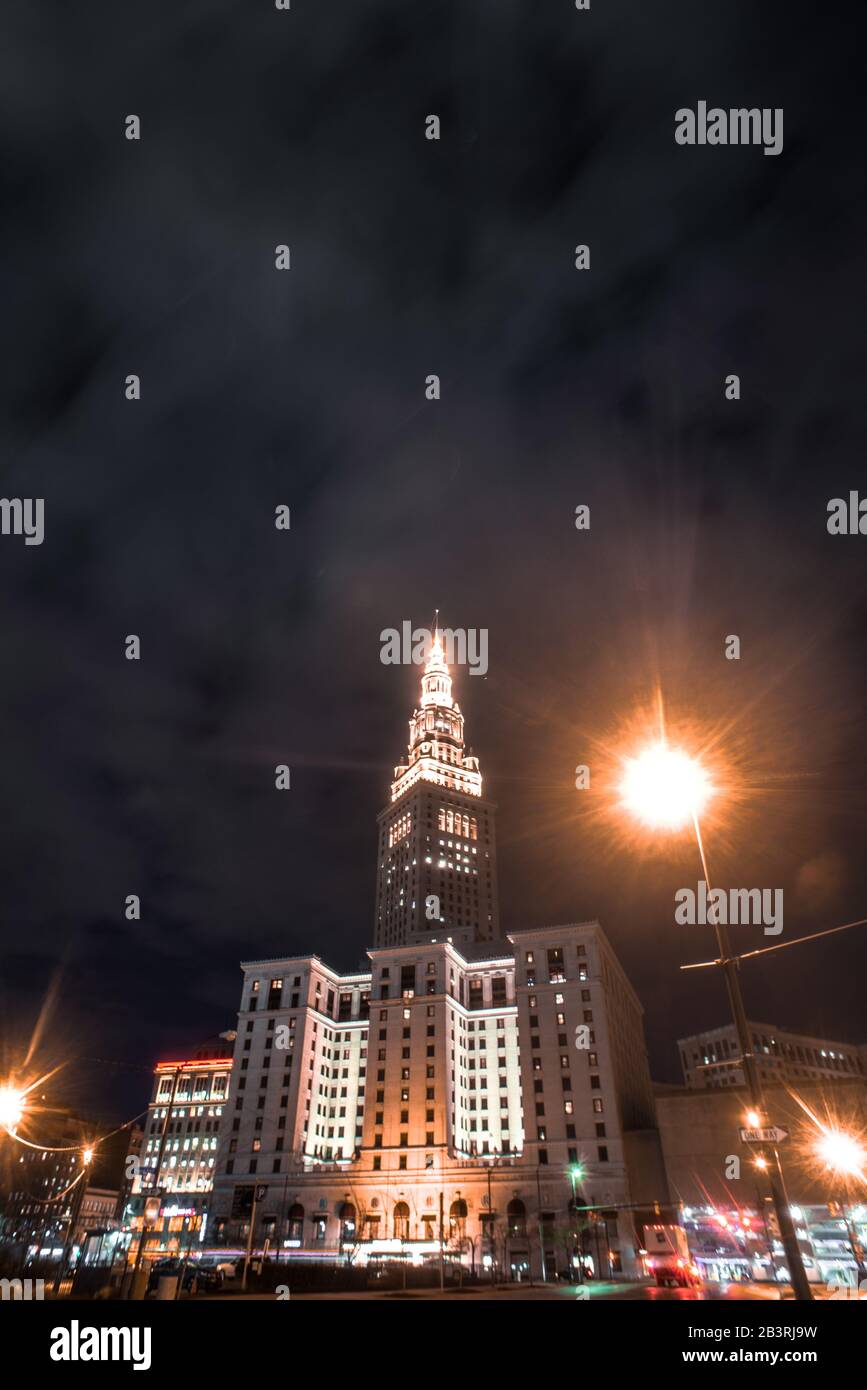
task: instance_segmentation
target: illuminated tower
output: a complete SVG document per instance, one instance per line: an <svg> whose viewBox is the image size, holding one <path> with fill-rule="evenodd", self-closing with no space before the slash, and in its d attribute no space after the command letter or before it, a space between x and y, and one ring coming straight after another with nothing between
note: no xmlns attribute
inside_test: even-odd
<svg viewBox="0 0 867 1390"><path fill-rule="evenodd" d="M421 700L411 719L407 760L396 766L390 804L379 814L378 868L374 944L378 948L440 939L461 943L492 940L499 936L494 818L495 804L482 799L482 781L477 758L465 753L463 716L452 694L452 684L438 627L421 679Z"/></svg>

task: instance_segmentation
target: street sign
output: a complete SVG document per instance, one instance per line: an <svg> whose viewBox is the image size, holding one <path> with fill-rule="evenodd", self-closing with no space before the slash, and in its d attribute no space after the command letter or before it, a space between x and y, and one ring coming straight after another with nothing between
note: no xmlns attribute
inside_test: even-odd
<svg viewBox="0 0 867 1390"><path fill-rule="evenodd" d="M267 1196L267 1185L257 1185L255 1194L255 1198L257 1203L264 1201Z"/></svg>
<svg viewBox="0 0 867 1390"><path fill-rule="evenodd" d="M789 1132L781 1127L773 1126L764 1128L741 1128L739 1132L742 1143L763 1143L776 1144L780 1143L789 1137Z"/></svg>

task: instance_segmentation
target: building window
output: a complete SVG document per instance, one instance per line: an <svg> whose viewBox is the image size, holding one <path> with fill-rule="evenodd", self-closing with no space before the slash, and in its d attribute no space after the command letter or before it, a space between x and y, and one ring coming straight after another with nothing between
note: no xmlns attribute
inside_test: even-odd
<svg viewBox="0 0 867 1390"><path fill-rule="evenodd" d="M549 982L557 983L565 980L565 975L563 953L562 948L556 947L548 950L547 955Z"/></svg>

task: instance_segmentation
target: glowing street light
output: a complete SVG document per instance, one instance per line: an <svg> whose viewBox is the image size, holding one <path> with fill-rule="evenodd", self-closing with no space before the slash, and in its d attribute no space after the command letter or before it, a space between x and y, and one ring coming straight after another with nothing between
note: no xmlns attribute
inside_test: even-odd
<svg viewBox="0 0 867 1390"><path fill-rule="evenodd" d="M853 1178L862 1183L867 1182L867 1151L856 1136L841 1129L823 1126L822 1131L815 1143L813 1151L815 1158L841 1182L843 1200L841 1204L841 1211L859 1281L864 1274L863 1251L857 1242L848 1212L846 1199L849 1182Z"/></svg>
<svg viewBox="0 0 867 1390"><path fill-rule="evenodd" d="M634 756L624 758L620 788L621 804L624 810L649 829L673 832L691 826L696 839L708 897L712 902L712 892L699 816L716 791L700 761L682 750L670 746L663 732ZM764 1111L760 1079L752 1049L751 1036L741 991L737 960L733 957L727 926L719 921L718 915L711 907L710 916L718 942L719 960L724 975L752 1109L759 1117ZM774 1151L776 1166L768 1168L768 1178L796 1299L808 1301L812 1298L796 1234L788 1208L778 1152ZM662 707L660 701L660 730L662 726Z"/></svg>
<svg viewBox="0 0 867 1390"><path fill-rule="evenodd" d="M647 747L634 757L625 759L620 791L624 808L649 828L678 830L689 824L704 808L714 791L706 772L699 762L680 750L671 748L664 740Z"/></svg>
<svg viewBox="0 0 867 1390"><path fill-rule="evenodd" d="M14 1132L24 1115L26 1099L26 1092L20 1089L11 1083L0 1084L0 1129L4 1130L9 1133Z"/></svg>
<svg viewBox="0 0 867 1390"><path fill-rule="evenodd" d="M867 1180L865 1173L867 1166L867 1152L854 1136L842 1130L826 1129L815 1143L815 1155L837 1178L856 1178L863 1182Z"/></svg>

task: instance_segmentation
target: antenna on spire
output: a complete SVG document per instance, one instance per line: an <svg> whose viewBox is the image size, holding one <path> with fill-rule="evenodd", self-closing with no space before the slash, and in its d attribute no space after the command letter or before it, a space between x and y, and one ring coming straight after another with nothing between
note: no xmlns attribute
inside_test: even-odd
<svg viewBox="0 0 867 1390"><path fill-rule="evenodd" d="M434 639L438 630L438 621L439 611L438 607L435 611L434 634Z"/></svg>

